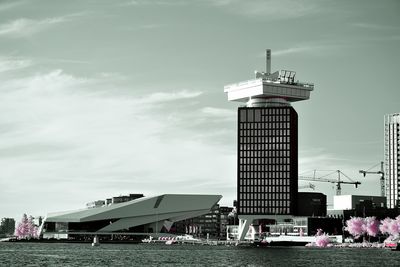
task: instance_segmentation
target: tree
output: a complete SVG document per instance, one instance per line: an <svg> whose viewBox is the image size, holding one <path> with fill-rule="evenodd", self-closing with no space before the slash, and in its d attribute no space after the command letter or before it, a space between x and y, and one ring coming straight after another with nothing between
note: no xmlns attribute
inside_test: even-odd
<svg viewBox="0 0 400 267"><path fill-rule="evenodd" d="M358 238L363 235L366 231L365 222L363 218L359 217L351 217L351 219L347 220L345 230L349 232L350 234L356 238Z"/></svg>
<svg viewBox="0 0 400 267"><path fill-rule="evenodd" d="M324 233L316 236L316 240L315 242L316 246L321 247L327 247L330 242L329 236L326 234Z"/></svg>
<svg viewBox="0 0 400 267"><path fill-rule="evenodd" d="M381 224L379 228L382 233L385 234L389 234L392 238L393 239L399 237L400 233L400 216L399 216L394 219L389 218L385 218L385 219L381 221Z"/></svg>
<svg viewBox="0 0 400 267"><path fill-rule="evenodd" d="M364 220L364 231L370 236L375 237L379 232L379 226L380 224L378 220L376 220L376 217L366 217Z"/></svg>
<svg viewBox="0 0 400 267"><path fill-rule="evenodd" d="M28 218L27 214L23 214L21 221L18 224L15 230L15 236L20 239L24 239L37 238L37 226L36 226L33 221L35 219L31 216Z"/></svg>
<svg viewBox="0 0 400 267"><path fill-rule="evenodd" d="M14 233L15 229L15 220L12 218L2 218L0 225L0 235L11 235Z"/></svg>

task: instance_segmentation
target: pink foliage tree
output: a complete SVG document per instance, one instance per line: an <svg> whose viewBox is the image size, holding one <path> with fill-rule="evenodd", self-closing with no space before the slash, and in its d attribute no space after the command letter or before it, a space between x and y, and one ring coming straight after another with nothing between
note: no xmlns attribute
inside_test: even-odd
<svg viewBox="0 0 400 267"><path fill-rule="evenodd" d="M391 224L392 220L391 218L386 218L383 220L381 220L381 225L379 226L379 230L380 230L382 234L390 234L389 231L389 225Z"/></svg>
<svg viewBox="0 0 400 267"><path fill-rule="evenodd" d="M399 237L400 233L400 216L399 216L394 219L389 218L385 218L385 219L381 221L381 224L379 228L382 233L385 234L389 234L391 238L395 238Z"/></svg>
<svg viewBox="0 0 400 267"><path fill-rule="evenodd" d="M36 225L35 225L33 220L35 219L31 216L29 216L28 223L28 234L29 236L34 238L36 237L37 229Z"/></svg>
<svg viewBox="0 0 400 267"><path fill-rule="evenodd" d="M18 223L15 229L15 233L13 234L17 237L20 237L24 235L23 230L21 226L21 223Z"/></svg>
<svg viewBox="0 0 400 267"><path fill-rule="evenodd" d="M364 220L364 226L363 224L364 230L369 236L375 237L379 232L379 221L375 218L377 217L366 217Z"/></svg>
<svg viewBox="0 0 400 267"><path fill-rule="evenodd" d="M34 223L33 221L33 217L31 215L28 219L28 216L25 214L23 214L23 216L21 220L18 224L15 230L15 236L20 239L26 239L33 238L37 238L38 232L37 228Z"/></svg>
<svg viewBox="0 0 400 267"><path fill-rule="evenodd" d="M351 219L347 220L345 230L349 232L350 234L356 238L358 238L363 235L366 231L365 222L363 218L359 217L351 217Z"/></svg>
<svg viewBox="0 0 400 267"><path fill-rule="evenodd" d="M316 236L316 240L315 242L316 246L321 247L328 247L326 246L330 243L329 236L326 234L320 234L322 235L318 235Z"/></svg>
<svg viewBox="0 0 400 267"><path fill-rule="evenodd" d="M400 215L393 220L391 222L389 225L388 230L389 228L389 234L395 238L399 237L400 229Z"/></svg>

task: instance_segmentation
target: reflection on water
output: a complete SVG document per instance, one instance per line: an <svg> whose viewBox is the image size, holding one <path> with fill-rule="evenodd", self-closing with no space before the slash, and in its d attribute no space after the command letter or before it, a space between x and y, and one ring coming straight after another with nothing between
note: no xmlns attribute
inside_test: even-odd
<svg viewBox="0 0 400 267"><path fill-rule="evenodd" d="M399 266L400 252L394 252L385 249L315 248L296 247L278 248L234 247L215 246L181 245L128 244L102 244L98 247L93 247L89 244L33 243L0 243L0 266L7 266L90 266L352 266L373 266L377 264L384 266Z"/></svg>

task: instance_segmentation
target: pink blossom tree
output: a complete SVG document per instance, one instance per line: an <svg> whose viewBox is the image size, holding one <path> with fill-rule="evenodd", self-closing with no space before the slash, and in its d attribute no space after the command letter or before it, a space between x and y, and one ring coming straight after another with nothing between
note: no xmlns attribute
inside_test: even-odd
<svg viewBox="0 0 400 267"><path fill-rule="evenodd" d="M399 216L394 219L389 218L385 218L385 219L381 221L381 224L379 228L380 230L383 234L388 234L390 239L394 239L399 237L400 233L400 216Z"/></svg>
<svg viewBox="0 0 400 267"><path fill-rule="evenodd" d="M349 232L350 234L356 238L358 238L363 235L366 231L365 222L363 218L359 217L351 217L351 219L347 220L345 230Z"/></svg>
<svg viewBox="0 0 400 267"><path fill-rule="evenodd" d="M21 221L17 224L17 226L15 230L15 236L20 239L38 238L37 237L37 228L34 224L32 215L31 217L30 215L29 220L27 214L23 214Z"/></svg>
<svg viewBox="0 0 400 267"><path fill-rule="evenodd" d="M316 236L316 240L315 242L316 246L321 247L327 247L327 246L330 242L329 237L328 235L324 233L325 234L318 235Z"/></svg>
<svg viewBox="0 0 400 267"><path fill-rule="evenodd" d="M380 223L379 230L380 230L382 234L390 234L389 231L389 226L392 222L392 219L390 218L385 218L383 221L382 219Z"/></svg>
<svg viewBox="0 0 400 267"><path fill-rule="evenodd" d="M379 221L375 218L377 217L366 217L364 220L364 226L363 224L364 230L369 236L375 237L379 232Z"/></svg>
<svg viewBox="0 0 400 267"><path fill-rule="evenodd" d="M15 227L15 231L14 235L19 238L24 235L23 230L21 223L18 223L16 229Z"/></svg>
<svg viewBox="0 0 400 267"><path fill-rule="evenodd" d="M18 224L15 231L15 236L20 239L26 238L28 235L29 230L28 227L28 218L26 214L23 214L21 221Z"/></svg>
<svg viewBox="0 0 400 267"><path fill-rule="evenodd" d="M28 223L28 236L31 237L35 237L36 235L36 227L33 220L35 219L31 216L29 216Z"/></svg>
<svg viewBox="0 0 400 267"><path fill-rule="evenodd" d="M391 222L388 227L389 231L389 234L395 238L399 237L400 231L400 215L393 220Z"/></svg>

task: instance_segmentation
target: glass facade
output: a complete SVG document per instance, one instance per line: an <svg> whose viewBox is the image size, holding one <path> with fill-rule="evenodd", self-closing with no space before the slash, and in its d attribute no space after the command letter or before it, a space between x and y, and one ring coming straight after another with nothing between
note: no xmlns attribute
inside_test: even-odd
<svg viewBox="0 0 400 267"><path fill-rule="evenodd" d="M285 107L243 107L238 109L238 158L237 201L238 214L247 215L260 215L275 214L280 215L295 214L298 185L297 177L298 171L297 125L298 117L296 112L291 106Z"/></svg>
<svg viewBox="0 0 400 267"><path fill-rule="evenodd" d="M386 187L387 207L390 208L400 207L400 145L400 114L390 114L385 116L385 157L386 167L385 172L386 182L385 189Z"/></svg>

